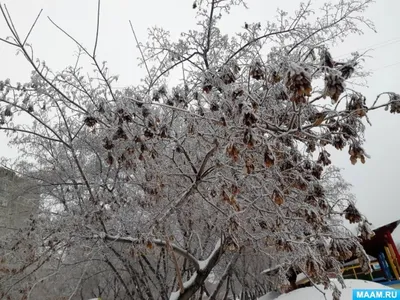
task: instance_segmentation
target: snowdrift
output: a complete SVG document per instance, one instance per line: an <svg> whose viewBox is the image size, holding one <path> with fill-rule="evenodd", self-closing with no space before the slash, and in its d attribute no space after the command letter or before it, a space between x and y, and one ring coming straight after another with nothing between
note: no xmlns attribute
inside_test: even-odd
<svg viewBox="0 0 400 300"><path fill-rule="evenodd" d="M317 300L332 300L332 291L328 289L329 290L324 290L323 285L317 285L318 288L325 293L326 299L324 296L317 288L313 287L307 287L296 290L286 294L278 295L277 293L271 292L260 298L257 300L298 300L302 299ZM341 300L352 300L352 289L393 289L381 284L369 281L348 279L349 280L345 280L346 288L342 290L340 283L335 282L337 286L342 293Z"/></svg>

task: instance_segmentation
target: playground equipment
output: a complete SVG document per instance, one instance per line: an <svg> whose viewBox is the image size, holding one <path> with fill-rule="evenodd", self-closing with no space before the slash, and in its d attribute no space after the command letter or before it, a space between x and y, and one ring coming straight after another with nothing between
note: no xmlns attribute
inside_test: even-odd
<svg viewBox="0 0 400 300"><path fill-rule="evenodd" d="M396 221L380 227L374 230L375 236L370 240L362 242L362 244L366 252L370 256L371 264L371 268L372 272L368 274L362 272L357 260L347 262L343 270L343 277L346 279L362 279L377 282L391 287L400 289L400 256L397 248L393 240L392 235L393 232L400 223L400 219Z"/></svg>
<svg viewBox="0 0 400 300"><path fill-rule="evenodd" d="M400 255L392 237L392 233L400 223L400 219L396 221L380 227L374 230L375 235L371 239L361 243L365 251L369 256L370 260L371 272L366 274L362 271L356 256L345 262L342 272L344 279L359 279L376 282L396 289L400 289ZM298 288L310 285L308 277L301 273L297 274L296 285Z"/></svg>

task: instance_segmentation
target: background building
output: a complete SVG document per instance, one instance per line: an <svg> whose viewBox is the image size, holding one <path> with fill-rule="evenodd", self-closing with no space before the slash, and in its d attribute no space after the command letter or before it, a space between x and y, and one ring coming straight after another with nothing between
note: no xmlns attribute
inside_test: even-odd
<svg viewBox="0 0 400 300"><path fill-rule="evenodd" d="M36 188L29 184L29 181L18 176L13 172L0 167L0 238L6 234L9 234L16 231L25 225L31 215L36 213L36 210L39 204L39 195Z"/></svg>

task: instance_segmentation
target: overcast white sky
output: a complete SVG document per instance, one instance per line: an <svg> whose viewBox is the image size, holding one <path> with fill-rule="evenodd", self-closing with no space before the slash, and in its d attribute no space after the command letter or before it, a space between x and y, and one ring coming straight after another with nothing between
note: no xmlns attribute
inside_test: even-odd
<svg viewBox="0 0 400 300"><path fill-rule="evenodd" d="M178 37L179 33L193 27L195 23L191 0L148 0L144 1L120 0L102 0L102 7L98 56L100 61L107 60L112 73L121 75L117 87L122 87L138 83L139 79L143 77L144 72L136 67L138 54L128 21L131 20L140 41L145 41L147 34L147 28L155 25L162 26L171 32L172 37ZM374 111L369 114L373 126L367 128L365 148L372 158L364 164L351 165L347 151L332 153L332 159L335 164L343 169L343 175L346 180L353 184L359 207L374 225L378 226L400 218L400 200L397 188L400 183L400 141L398 133L400 126L400 115L393 115L388 112ZM46 61L49 66L57 71L75 62L76 46L55 28L47 18L48 16L91 50L93 46L96 23L96 0L87 0L8 0L1 2L6 4L21 35L28 31L38 12L43 9L42 15L29 41L33 45L36 57ZM384 91L394 91L400 93L399 77L400 61L400 19L397 14L400 9L400 0L379 0L369 8L366 14L376 25L378 33L367 30L363 36L351 36L346 42L331 50L334 57L341 56L356 50L374 49L369 53L372 57L367 60L365 66L367 70L374 71L372 76L368 78L368 87L357 88L366 95L368 103L373 102L377 94ZM249 10L236 9L225 19L223 29L232 32L239 29L246 22L264 22L274 17L277 6L290 12L297 8L299 1L293 0L268 1L264 0L248 0ZM10 78L12 82L29 80L30 68L21 56L15 56L15 49L5 44L0 44L0 79ZM6 137L0 134L0 156L11 156L15 153L6 146ZM0 20L0 36L4 38L9 34L3 20ZM400 241L400 229L395 232L395 239ZM313 0L316 4L324 2Z"/></svg>

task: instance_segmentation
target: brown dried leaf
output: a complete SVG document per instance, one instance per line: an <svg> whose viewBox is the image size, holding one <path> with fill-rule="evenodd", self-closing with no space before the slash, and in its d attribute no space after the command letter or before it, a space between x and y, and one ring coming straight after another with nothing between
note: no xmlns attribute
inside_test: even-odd
<svg viewBox="0 0 400 300"><path fill-rule="evenodd" d="M272 197L273 201L278 205L282 205L284 203L284 199L282 194L277 190L274 190Z"/></svg>
<svg viewBox="0 0 400 300"><path fill-rule="evenodd" d="M226 150L227 155L231 157L235 163L236 162L239 160L239 151L234 144L232 144L228 146Z"/></svg>
<svg viewBox="0 0 400 300"><path fill-rule="evenodd" d="M151 249L153 249L153 244L149 241L147 241L146 246L146 248Z"/></svg>

